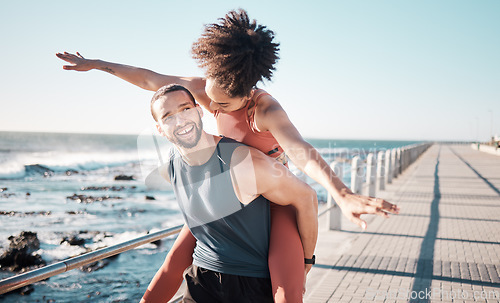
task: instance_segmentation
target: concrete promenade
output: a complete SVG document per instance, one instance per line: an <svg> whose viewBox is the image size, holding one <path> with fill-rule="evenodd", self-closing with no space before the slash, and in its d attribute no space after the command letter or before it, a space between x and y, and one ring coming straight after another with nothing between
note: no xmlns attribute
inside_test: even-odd
<svg viewBox="0 0 500 303"><path fill-rule="evenodd" d="M351 224L343 222L343 231L324 231L325 222L321 222L317 251L317 263L309 275L305 302L440 302L500 302L500 157L474 150L468 145L443 145L435 144L378 195L401 206L401 214L387 219L376 217L369 218L367 231L362 232Z"/></svg>

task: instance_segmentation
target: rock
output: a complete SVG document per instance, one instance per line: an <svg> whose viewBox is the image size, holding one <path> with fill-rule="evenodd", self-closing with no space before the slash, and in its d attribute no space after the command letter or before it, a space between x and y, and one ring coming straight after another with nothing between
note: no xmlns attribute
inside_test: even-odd
<svg viewBox="0 0 500 303"><path fill-rule="evenodd" d="M65 172L67 176L70 176L74 174L78 174L78 171L74 170L70 170L72 169L68 170Z"/></svg>
<svg viewBox="0 0 500 303"><path fill-rule="evenodd" d="M122 199L121 197L117 196L107 196L109 195L97 197L84 195L77 195L76 193L71 196L67 196L66 198L77 202L80 203L84 203L89 204L97 201L100 202L110 199Z"/></svg>
<svg viewBox="0 0 500 303"><path fill-rule="evenodd" d="M88 187L82 187L81 190L84 191L88 190L97 191L109 191L107 190L116 191L121 191L127 188L126 186L105 186L101 187L95 186L90 186ZM131 189L135 189L137 187L133 186L132 185Z"/></svg>
<svg viewBox="0 0 500 303"><path fill-rule="evenodd" d="M122 175L118 175L116 176L115 176L114 180L117 181L131 181L136 179L132 176Z"/></svg>
<svg viewBox="0 0 500 303"><path fill-rule="evenodd" d="M109 264L109 263L110 262L105 259L104 259L82 266L80 269L85 272L92 272L103 268Z"/></svg>
<svg viewBox="0 0 500 303"><path fill-rule="evenodd" d="M26 167L26 171L28 175L37 174L45 176L43 177L48 177L53 175L54 173L54 171L49 168L39 164L36 164L32 165L27 165Z"/></svg>
<svg viewBox="0 0 500 303"><path fill-rule="evenodd" d="M19 212L11 211L0 211L0 215L13 216L17 214Z"/></svg>
<svg viewBox="0 0 500 303"><path fill-rule="evenodd" d="M71 235L73 236L65 237L64 237L60 244L62 244L65 242L69 243L71 245L82 246L85 244L85 240L80 238L75 235Z"/></svg>
<svg viewBox="0 0 500 303"><path fill-rule="evenodd" d="M145 198L147 200L155 200L157 199L153 196L150 196L146 195Z"/></svg>
<svg viewBox="0 0 500 303"><path fill-rule="evenodd" d="M40 243L37 237L37 233L27 231L23 231L18 237L11 236L7 239L11 241L9 248L24 249L26 249L28 253L30 253L40 248Z"/></svg>
<svg viewBox="0 0 500 303"><path fill-rule="evenodd" d="M83 214L87 214L87 212L85 211L80 210L76 211L66 211L67 214L72 215Z"/></svg>
<svg viewBox="0 0 500 303"><path fill-rule="evenodd" d="M49 211L45 212L41 212L28 211L24 212L24 215L27 216L31 216L38 215L47 216L51 214L51 212Z"/></svg>
<svg viewBox="0 0 500 303"><path fill-rule="evenodd" d="M46 216L51 215L51 211L47 211L33 212L35 211L27 212L8 211L0 211L0 215L13 216L19 216L21 217L35 215L39 215Z"/></svg>
<svg viewBox="0 0 500 303"><path fill-rule="evenodd" d="M29 267L44 265L47 263L37 254L32 253L40 248L40 244L36 233L23 231L20 235L16 237L12 236L8 238L11 242L8 250L3 253L0 257L0 268L9 270L10 271L20 271Z"/></svg>
<svg viewBox="0 0 500 303"><path fill-rule="evenodd" d="M86 272L93 272L103 268L110 264L110 262L108 259L104 259L82 266L80 269L81 271Z"/></svg>
<svg viewBox="0 0 500 303"><path fill-rule="evenodd" d="M34 289L33 285L27 285L23 287L16 290L16 292L23 296L26 295L28 295L34 291Z"/></svg>

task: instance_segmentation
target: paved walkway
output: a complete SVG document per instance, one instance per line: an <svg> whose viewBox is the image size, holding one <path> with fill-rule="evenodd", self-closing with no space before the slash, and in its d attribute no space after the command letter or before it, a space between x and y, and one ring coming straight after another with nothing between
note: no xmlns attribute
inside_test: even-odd
<svg viewBox="0 0 500 303"><path fill-rule="evenodd" d="M438 302L500 302L500 157L473 150L467 145L434 145L379 195L400 205L402 209L401 214L387 219L373 216L366 232L362 233L351 225L346 224L343 231L320 231L317 252L317 262L308 279L305 302Z"/></svg>

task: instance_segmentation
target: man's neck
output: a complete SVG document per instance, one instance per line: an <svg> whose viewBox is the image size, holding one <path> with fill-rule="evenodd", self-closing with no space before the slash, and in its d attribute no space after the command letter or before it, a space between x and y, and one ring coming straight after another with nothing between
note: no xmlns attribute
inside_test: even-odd
<svg viewBox="0 0 500 303"><path fill-rule="evenodd" d="M214 152L217 145L221 138L207 133L203 131L199 141L195 147L187 149L177 145L177 147L183 159L188 165L193 166L199 166L204 164L210 159Z"/></svg>

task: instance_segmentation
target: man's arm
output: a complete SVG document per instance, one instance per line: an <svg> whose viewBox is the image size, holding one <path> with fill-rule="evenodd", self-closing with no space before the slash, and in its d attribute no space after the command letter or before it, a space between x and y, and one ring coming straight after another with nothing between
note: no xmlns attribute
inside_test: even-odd
<svg viewBox="0 0 500 303"><path fill-rule="evenodd" d="M160 74L150 70L127 65L109 62L97 59L87 59L77 52L76 55L65 52L56 54L57 57L71 64L72 65L64 65L62 69L79 71L100 70L120 78L130 83L140 87L146 90L156 91L162 86L175 83L186 87L194 96L197 101L206 108L209 108L210 100L205 92L205 79L198 77L183 77Z"/></svg>
<svg viewBox="0 0 500 303"><path fill-rule="evenodd" d="M280 163L257 150L253 148L244 146L237 148L233 154L231 161L231 167L234 181L238 184L238 188L235 192L242 203L246 202L257 195L262 195L272 202L281 205L292 205L296 208L298 228L306 258L312 258L316 244L318 231L318 208L316 192L308 185L299 179L288 169Z"/></svg>

